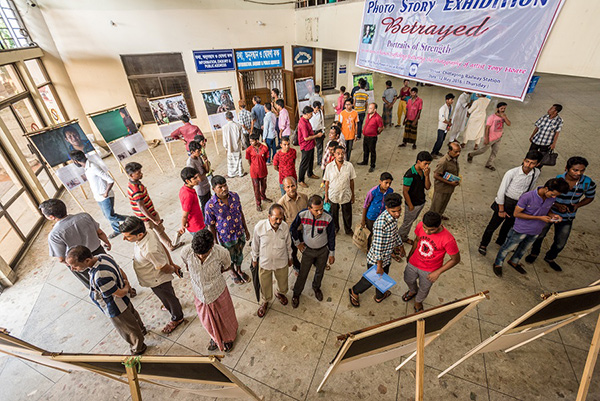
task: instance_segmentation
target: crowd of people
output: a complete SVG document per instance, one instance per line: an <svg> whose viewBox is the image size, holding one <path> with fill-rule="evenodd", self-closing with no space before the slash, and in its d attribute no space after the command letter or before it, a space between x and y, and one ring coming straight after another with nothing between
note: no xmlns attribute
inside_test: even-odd
<svg viewBox="0 0 600 401"><path fill-rule="evenodd" d="M73 162L84 167L95 198L114 231L107 236L88 213L69 214L63 201L53 198L40 204L41 212L55 224L48 238L50 254L66 265L89 290L92 300L100 307L136 355L145 352L145 326L130 300L136 293L124 271L110 255L110 240L120 235L133 246L133 269L140 285L151 289L172 317L162 330L166 335L185 322L180 301L172 285L173 276L183 276L184 269L191 282L198 317L211 338L207 350L228 352L234 347L238 326L235 309L223 273L228 272L236 285L244 285L252 280L244 268L244 248L251 240L250 269L260 285L259 319L265 316L274 297L284 306L289 303L288 269L295 271L291 307L297 308L314 265L312 293L319 302L325 297L321 288L326 272L335 262L336 239L340 232L340 211L345 235L354 236L352 221L356 203L355 182L358 173L350 159L355 142L363 140L363 160L356 164L376 171L378 137L386 127L394 127L392 111L398 101L397 127L403 127L401 147L417 148L418 126L423 106L418 89L405 80L399 94L388 80L382 97L383 113L379 115L377 102L369 103L364 79L349 93L342 86L335 110L335 122L326 129L323 108L324 103L318 84L293 131L280 91L274 88L269 103L254 95L250 111L242 99L237 121L227 111L222 140L227 156L227 174L214 175L206 150L206 141L200 129L187 120L172 136L184 139L189 158L181 173L182 186L179 193L182 215L177 240L171 241L143 181L142 165L132 161L124 167L129 178L128 195L133 217L114 212L113 178L80 151L72 151ZM485 116L490 97L464 92L454 104L455 94L447 93L439 110L436 141L431 152L419 151L412 166L402 175L402 189L393 190L393 172L382 172L362 204L361 229L368 229L366 268L375 267L377 274L389 273L392 260L404 261L405 303L414 299L414 312L421 311L433 284L461 261L460 250L452 233L443 225L446 209L462 179L459 163L461 151L474 142L474 150L467 154L467 162L490 150L485 167L492 170L505 127L511 125L504 102L497 103L493 114ZM478 251L485 256L495 231L500 228L496 241L500 248L490 269L500 278L503 273L503 261L514 251L507 264L521 274L527 274L520 259L532 264L540 254L543 240L554 227L554 240L543 258L554 271L563 270L555 259L565 247L578 209L594 201L596 184L584 173L589 163L581 156L569 157L563 174L539 184L540 169L556 146L563 122L559 114L563 106L555 104L535 124L530 147L522 163L506 172L491 207L493 214L483 233ZM238 193L230 190L228 180L245 176L243 158L247 161L258 213L268 204L267 216L249 228ZM351 306L360 308L360 298L373 284L364 276L347 291ZM265 195L270 165L278 175L281 197L276 203ZM322 183L319 193L305 194L297 189L307 187L306 178ZM392 294L375 289L374 300L379 304ZM181 247L182 267L173 262L171 252ZM190 244L183 246L178 237L186 232L193 236ZM430 208L419 218L426 204L427 192L433 191ZM300 147L299 170L295 145Z"/></svg>

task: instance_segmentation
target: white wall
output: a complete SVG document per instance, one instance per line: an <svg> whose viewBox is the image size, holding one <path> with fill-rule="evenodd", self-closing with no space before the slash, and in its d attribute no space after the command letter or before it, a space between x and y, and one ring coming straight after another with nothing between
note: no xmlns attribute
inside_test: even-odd
<svg viewBox="0 0 600 401"><path fill-rule="evenodd" d="M278 46L284 46L285 65L291 70L291 46L295 39L293 5L267 7L246 3L241 0L171 0L167 1L153 0L80 0L74 1L44 0L39 2L39 7L84 110L88 113L125 103L136 122L141 120L119 55L170 52L181 52L192 93L197 116L196 123L204 130L210 130L200 90L231 86L235 101L239 99L236 72L196 73L192 50ZM153 124L145 127L144 132L147 136L159 137L158 128ZM26 25L32 25L25 14ZM260 27L256 21L261 21L266 24Z"/></svg>
<svg viewBox="0 0 600 401"><path fill-rule="evenodd" d="M600 1L596 0L566 0L541 55L536 71L547 73L600 78L600 25L597 20L600 13ZM349 1L322 6L299 9L296 13L296 40L298 45L312 46L321 48L334 49L352 52L356 52L361 26L364 1ZM306 34L307 26L307 19L311 19L314 32L315 19L318 19L318 41L310 41Z"/></svg>

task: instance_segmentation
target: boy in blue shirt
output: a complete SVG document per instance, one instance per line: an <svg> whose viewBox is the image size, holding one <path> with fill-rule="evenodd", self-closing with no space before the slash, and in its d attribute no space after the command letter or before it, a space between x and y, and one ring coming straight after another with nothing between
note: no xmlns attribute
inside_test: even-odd
<svg viewBox="0 0 600 401"><path fill-rule="evenodd" d="M376 220L385 209L384 198L386 195L395 192L391 187L393 179L392 175L388 172L383 172L380 177L379 184L368 191L363 207L363 210L361 222L361 227L367 227L371 233L368 239L368 249L371 245L373 226Z"/></svg>

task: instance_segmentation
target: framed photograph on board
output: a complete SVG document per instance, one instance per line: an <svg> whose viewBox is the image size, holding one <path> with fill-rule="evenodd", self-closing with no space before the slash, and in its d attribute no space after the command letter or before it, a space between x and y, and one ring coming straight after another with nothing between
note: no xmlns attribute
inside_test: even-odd
<svg viewBox="0 0 600 401"><path fill-rule="evenodd" d="M87 136L86 136L77 121L51 129L45 129L36 133L29 135L29 138L33 143L49 165L53 167L66 162L70 160L69 153L74 150L79 150L87 153L96 151Z"/></svg>
<svg viewBox="0 0 600 401"><path fill-rule="evenodd" d="M297 100L298 108L298 112L300 117L303 115L302 111L305 106L310 105L309 99L314 93L314 81L313 77L307 77L305 78L295 79L295 85Z"/></svg>
<svg viewBox="0 0 600 401"><path fill-rule="evenodd" d="M209 120L212 130L215 131L220 130L226 123L225 113L228 111L232 112L235 119L236 113L235 106L231 92L231 88L223 88L210 91L203 91L202 94L206 109L209 116Z"/></svg>
<svg viewBox="0 0 600 401"><path fill-rule="evenodd" d="M138 129L131 116L124 105L108 110L87 114L96 126L104 139L108 143L114 141L123 137L137 133Z"/></svg>
<svg viewBox="0 0 600 401"><path fill-rule="evenodd" d="M168 124L176 121L180 121L182 116L184 115L191 116L183 94L181 94L170 95L157 98L148 99L149 104L154 118L158 125Z"/></svg>
<svg viewBox="0 0 600 401"><path fill-rule="evenodd" d="M138 133L125 137L117 141L107 144L119 162L121 162L126 159L132 156L141 152L149 149L148 145L145 140L143 136L138 131Z"/></svg>

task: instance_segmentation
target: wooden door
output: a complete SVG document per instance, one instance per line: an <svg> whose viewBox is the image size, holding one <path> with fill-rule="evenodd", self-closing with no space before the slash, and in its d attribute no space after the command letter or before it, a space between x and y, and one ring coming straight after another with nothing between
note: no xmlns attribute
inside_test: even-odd
<svg viewBox="0 0 600 401"><path fill-rule="evenodd" d="M315 68L314 63L313 65L299 66L294 67L293 70L293 78L296 79L310 77L315 77Z"/></svg>
<svg viewBox="0 0 600 401"><path fill-rule="evenodd" d="M296 124L296 118L297 114L296 105L296 96L295 92L294 79L292 71L287 70L283 70L283 93L284 97L285 107L289 114L290 118L290 127L295 128Z"/></svg>

